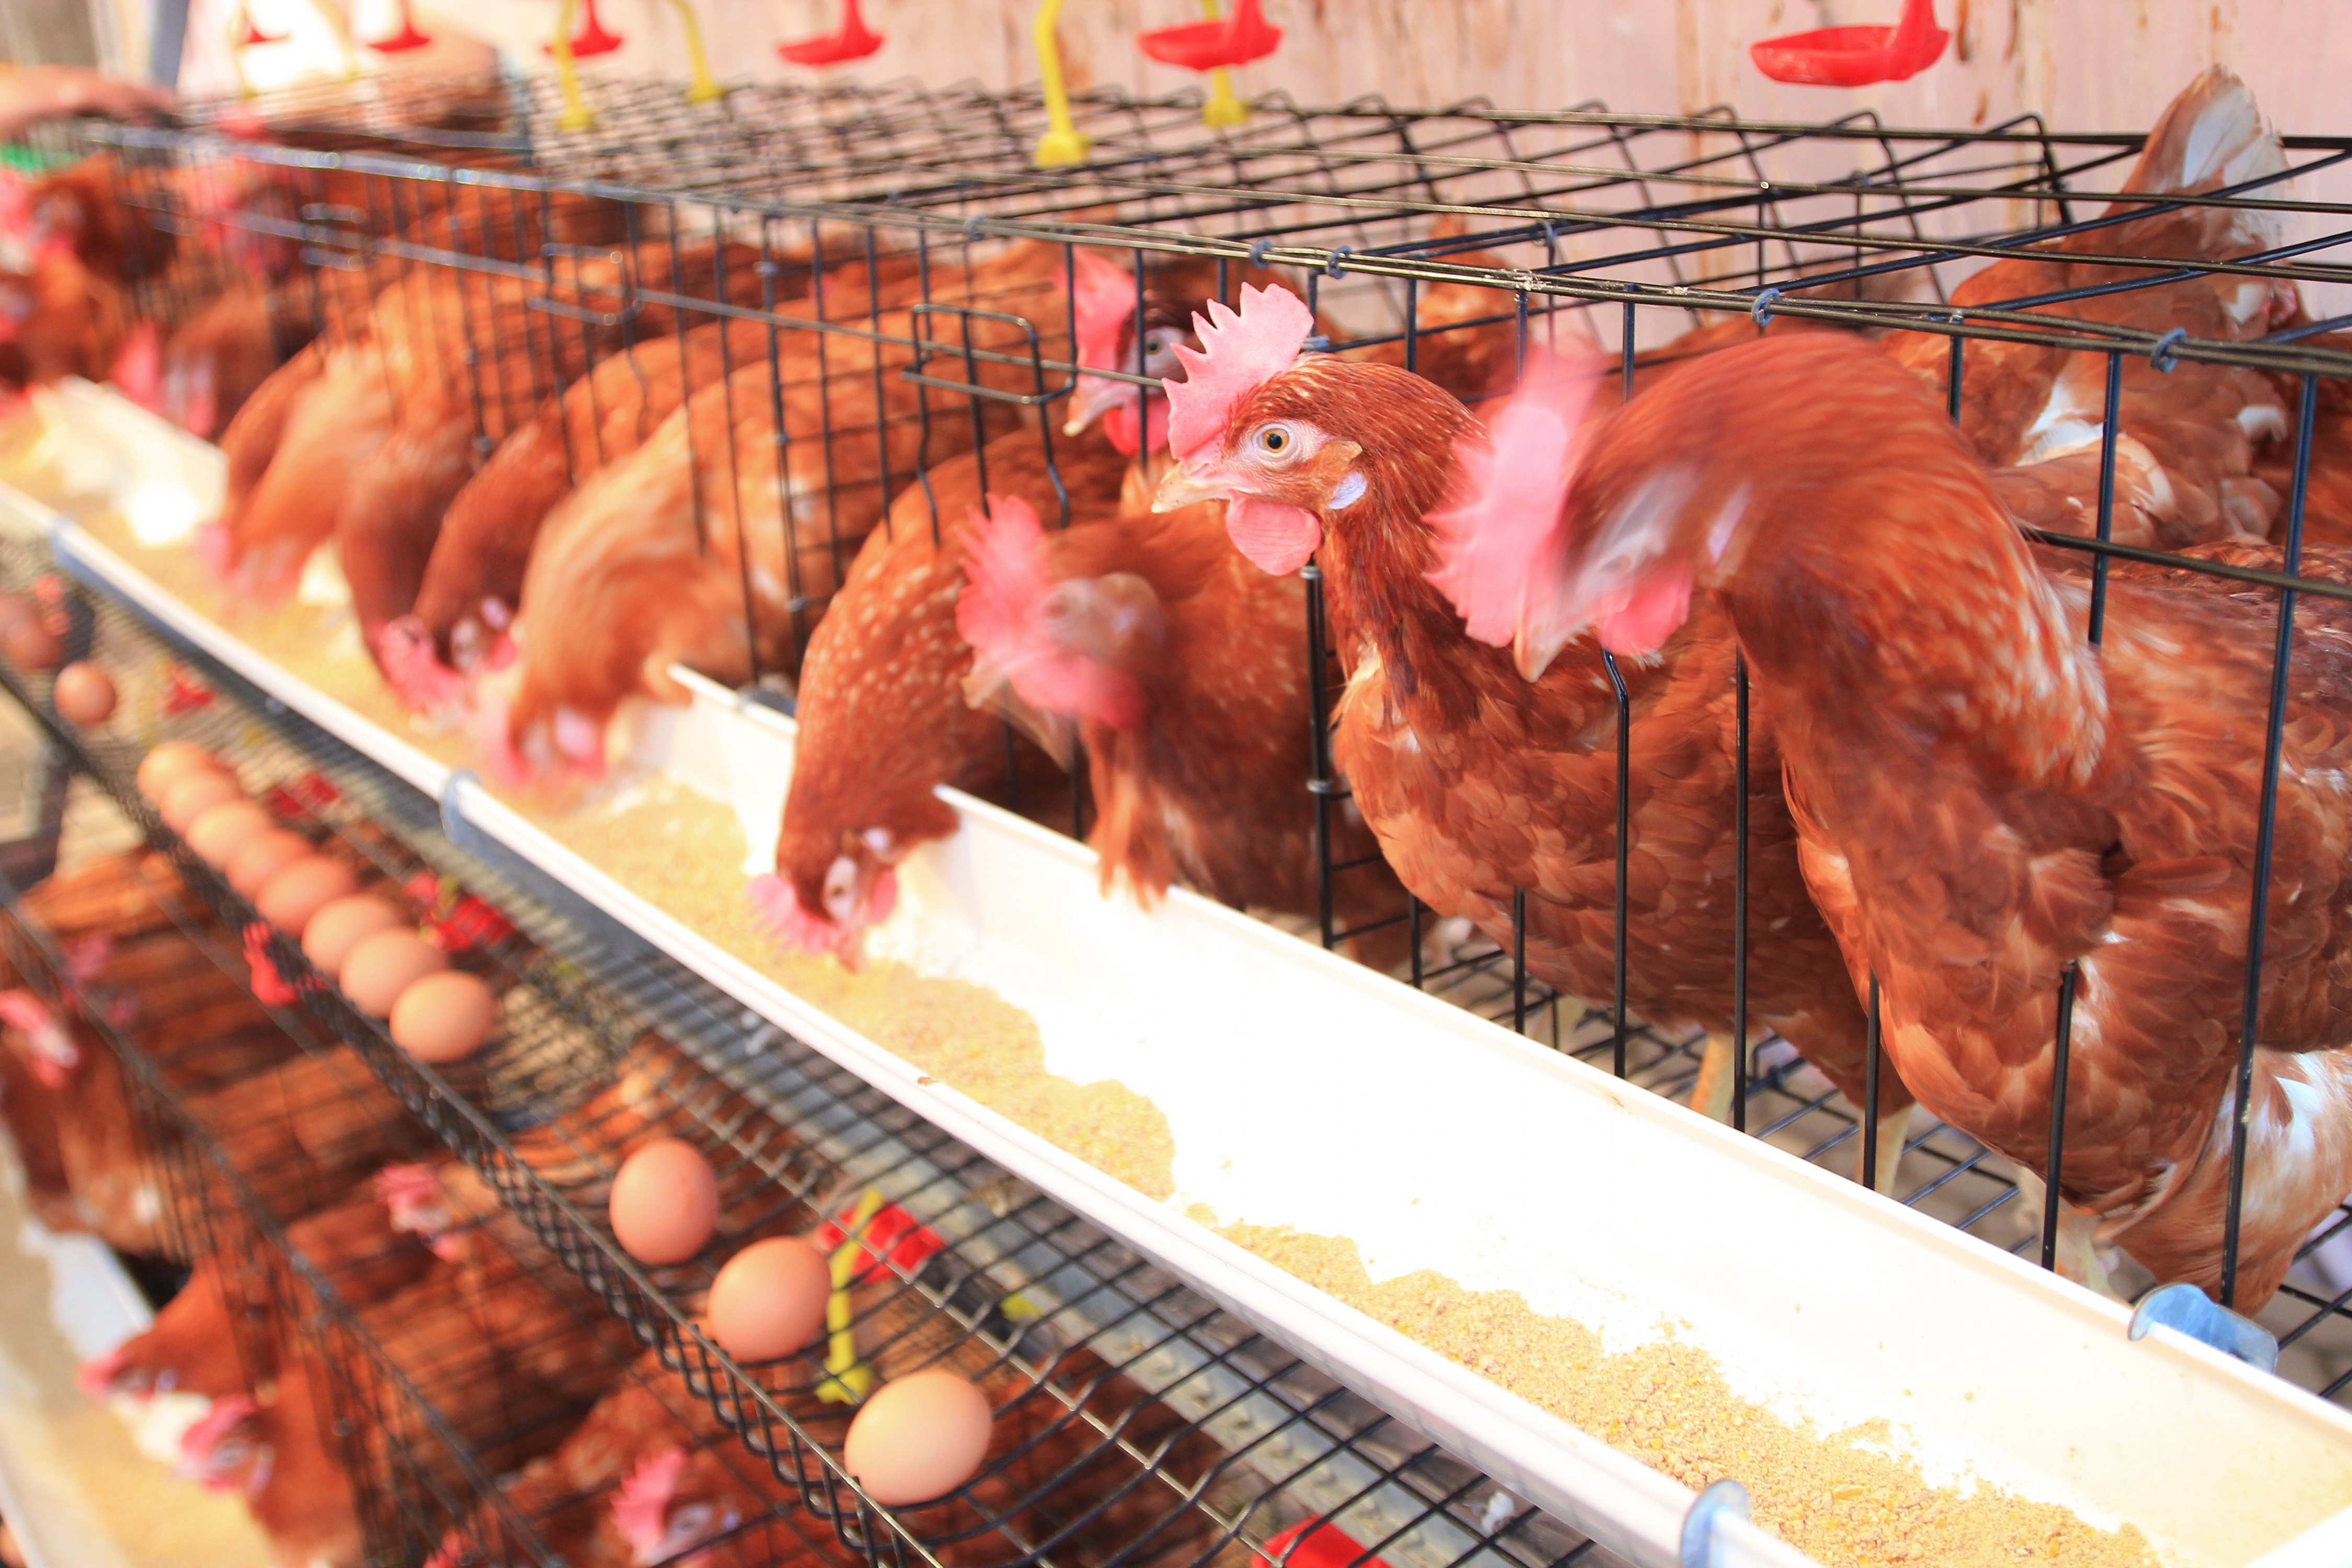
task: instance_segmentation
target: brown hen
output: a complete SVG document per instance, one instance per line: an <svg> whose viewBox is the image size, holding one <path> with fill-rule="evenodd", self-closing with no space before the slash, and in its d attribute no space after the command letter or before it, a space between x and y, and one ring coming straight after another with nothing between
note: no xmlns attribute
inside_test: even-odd
<svg viewBox="0 0 2352 1568"><path fill-rule="evenodd" d="M2219 263L2273 248L2280 237L2280 215L2257 208L2178 206L2118 199L2093 225L1970 275L1951 292L1957 309L2030 309L2037 315L2216 339L2259 337L2295 307L2292 285L2210 272L2084 298L2030 303L2045 296L2165 277L2165 270L2075 258L2133 257ZM2117 542L2170 549L2207 540L2269 533L2281 495L2254 473L2255 449L2285 435L2284 407L2276 389L2259 373L2237 367L2126 354L2120 359L2118 454L2153 479L2147 508L2117 515ZM1960 430L1970 449L1989 467L2029 466L2076 453L2096 461L2105 417L2108 355L2034 342L1980 340L1964 345ZM2284 152L2241 80L2215 67L2184 90L2159 119L2122 190L2148 195L2208 194L2284 172ZM1953 339L1904 331L1885 340L1896 360L1938 390L1948 385ZM2066 508L2042 524L2087 533L2096 520Z"/></svg>
<svg viewBox="0 0 2352 1568"><path fill-rule="evenodd" d="M854 547L881 518L900 475L910 474L1016 422L1015 405L983 396L972 406L896 374L913 365L915 340L941 346L929 374L953 376L944 354L963 345L938 315L890 310L850 331L780 331L775 351L692 397L637 451L602 470L549 515L525 575L520 659L482 684L477 739L488 767L505 783L602 773L606 726L626 698L686 700L668 667L678 661L724 682L742 683L757 672L796 676L809 628L809 610L834 594ZM931 299L973 307L971 346L1009 356L976 363L982 386L1024 396L1036 391L1029 367L1008 357L1026 354L1030 335L997 313L1051 324L1063 261L1059 247L1024 243L961 274L933 268ZM1060 341L1046 332L1040 352L1059 358Z"/></svg>
<svg viewBox="0 0 2352 1568"><path fill-rule="evenodd" d="M1115 515L1129 459L1100 432L1053 444L1051 471L1038 435L1018 430L935 467L895 500L885 526L869 535L810 642L799 685L793 774L786 797L772 881L756 888L781 934L799 946L854 958L864 929L887 912L895 898L894 865L916 847L955 831L957 816L934 792L943 784L990 795L1008 790L1016 805L1068 819L1068 795L1055 763L1025 738L1015 742L995 713L975 710L963 699L971 650L955 631L955 611L974 513L988 490L1020 498L1058 518L1057 473L1073 525Z"/></svg>
<svg viewBox="0 0 2352 1568"><path fill-rule="evenodd" d="M1510 616L1477 615L1465 631L1436 582L1440 535L1428 515L1459 492L1454 447L1483 453L1486 435L1451 395L1397 368L1296 355L1309 322L1294 297L1259 293L1240 317L1225 311L1216 342L1171 392L1171 446L1184 459L1160 489L1160 508L1232 498L1227 524L1237 544L1267 571L1293 573L1314 555L1321 568L1332 639L1349 676L1336 716L1333 754L1391 868L1440 916L1461 915L1508 949L1515 896L1524 893L1526 963L1534 973L1578 998L1609 998L1617 982L1620 897L1627 1005L1660 1026L1702 1027L1711 1038L1694 1101L1718 1114L1727 1106L1736 1028L1778 1030L1853 1100L1864 1098L1865 1024L1836 946L1808 898L1778 786L1774 734L1761 721L1748 733L1745 1018L1736 1017L1737 742L1733 647L1722 622L1700 617L1654 660L1619 666L1631 713L1624 881L1618 882L1618 710L1610 673L1591 642L1522 637L1517 657L1477 638L1511 642ZM1880 1180L1892 1184L1908 1100L1890 1076L1881 1086ZM1505 455L1549 480L1563 473L1567 451L1558 440Z"/></svg>
<svg viewBox="0 0 2352 1568"><path fill-rule="evenodd" d="M1916 379L1855 346L1823 338L1735 350L1626 409L1595 436L1561 520L1565 552L1549 581L1550 612L1571 625L1633 594L1701 595L1699 613L1728 616L1779 735L1807 876L1855 974L1880 977L1887 1053L1932 1110L2045 1176L2061 986L2073 984L2072 1055L2059 1189L2160 1280L2189 1280L2252 1311L2274 1291L2312 1226L2352 1190L2352 1062L2346 931L2352 826L2337 780L2352 757L2352 612L2336 599L2302 599L2287 684L2236 1279L2227 1279L2222 1244L2277 605L2275 593L2192 573L2117 565L2108 579L2104 641L2086 646L2087 584L2041 571L1979 468ZM1636 657L1677 632L1665 614L1616 640ZM2352 583L2352 556L2316 548L2303 571ZM1851 464L1852 431L1866 417L1884 467ZM2277 569L2275 548L2235 543L2208 552Z"/></svg>

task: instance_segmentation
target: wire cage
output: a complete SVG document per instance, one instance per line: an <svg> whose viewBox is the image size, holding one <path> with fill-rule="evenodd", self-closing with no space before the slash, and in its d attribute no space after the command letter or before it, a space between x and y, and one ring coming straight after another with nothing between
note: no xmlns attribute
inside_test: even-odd
<svg viewBox="0 0 2352 1568"><path fill-rule="evenodd" d="M436 1517L451 1526L478 1513L501 1530L495 1474L557 1444L578 1414L530 1385L466 1323L463 1297L427 1280L437 1260L421 1239L389 1232L371 1177L386 1158L425 1156L433 1142L421 1124L399 1112L352 1054L245 994L219 939L163 862L139 850L89 859L24 896L11 887L6 952L21 980L52 1008L83 1054L71 1073L81 1088L59 1106L87 1140L106 1136L139 1186L128 1203L109 1201L120 1187L68 1161L84 1212L116 1247L152 1248L187 1267L154 1327L84 1371L112 1393L131 1396L152 1425L172 1394L210 1401L179 1441L188 1473L242 1491L278 1547L342 1562L417 1562L423 1553L404 1548ZM550 1334L595 1345L592 1327L560 1322ZM234 998L247 1017L241 1027L223 1019ZM545 1561L517 1547L512 1561Z"/></svg>
<svg viewBox="0 0 2352 1568"><path fill-rule="evenodd" d="M1898 339L1987 466L2063 479L2054 510L2004 489L2035 541L2089 577L2099 605L2116 563L2166 566L2273 592L2283 683L2299 602L2347 597L2340 584L2296 574L2304 544L2352 536L2314 478L2346 374L2342 205L2307 194L2340 182L2352 139L2286 136L2281 168L2114 206L2145 138L2053 132L2032 117L1965 132L1893 127L1866 113L1814 124L1461 105L1413 111L1370 100L1315 110L1268 98L1241 127L1203 129L1196 94L1149 100L1097 89L1073 104L1088 162L1042 172L1032 156L1048 114L1034 93L904 88L744 89L700 108L664 83L598 87L586 130L562 130L552 88L517 82L490 92L415 86L358 105L338 95L194 110L178 128L97 130L131 203L173 209L187 170L255 164L317 184L289 219L230 202L204 219L293 244L317 334L385 333L386 279L440 279L411 290L448 303L437 343L478 460L562 392L581 412L558 432L565 481L632 461L687 474L664 499L699 547L726 644L659 648L802 710L812 726L803 658L869 534L943 533L982 495L1023 488L1050 525L1117 512L1128 468L1060 426L1088 384L1132 388L1131 429L1151 436L1158 355L1197 304L1264 279L1287 281L1316 316L1308 347L1412 369L1474 407L1508 390L1538 351L1605 355L1626 398L1701 353L1770 331L1828 330ZM1669 1094L1727 1069L1723 1114L1795 1152L1876 1179L1900 1165L1900 1199L2054 1266L2062 1215L2028 1172L1953 1129L1927 1125L1883 1145L1874 1116L1752 1025L1748 815L1737 825L1727 1038L1644 1022L1628 940L1629 792L1614 796L1615 984L1569 989L1541 974L1542 901L1529 886L1488 889L1478 921L1411 900L1364 835L1332 751L1333 712L1359 655L1322 564L1307 564L1297 624L1309 720L1297 753L1302 796L1265 805L1312 822L1286 914L1418 984ZM2179 554L2199 534L2130 518L2117 467L2179 370L2255 382L2273 416L2242 422L2266 499L2218 531L2270 537L2278 552L2244 561ZM2347 1386L2338 1215L2266 1310L2295 1376L2332 1396ZM1994 428L1975 395L2017 349L2053 355L2089 393L2071 434ZM1091 808L1012 732L953 781L1082 834ZM2156 213L2255 235L2222 257L2131 251L2134 221ZM1598 756L1633 749L1639 681L1590 651L1602 701L1590 740ZM1131 299L1108 355L1089 353L1086 275L1107 258ZM2088 279L2003 298L1969 279L2056 250ZM2267 304L2227 336L2174 324L2170 302L2200 288L2228 309L2253 289ZM2256 884L2268 873L2285 700L2269 710ZM496 640L505 600L492 617L427 625L436 655L462 662ZM1771 784L1751 774L1748 685L1738 666L1731 735L1742 801ZM654 461L650 407L705 406ZM2262 988L2263 905L2255 901L2244 1039ZM672 395L606 405L625 374L638 390L674 376ZM2231 1296L2240 1196L2232 1184L2221 1295ZM2040 1168L2065 1171L2063 1114ZM1880 1091L1874 986L1869 1085ZM698 382L688 338L714 344Z"/></svg>
<svg viewBox="0 0 2352 1568"><path fill-rule="evenodd" d="M1533 1568L1611 1558L827 1060L583 910L551 908L534 888L445 838L433 805L194 654L165 647L111 601L72 595L112 668L143 672L125 700L142 712L173 694L165 731L238 759L241 781L284 822L398 900L501 994L500 1026L477 1058L441 1072L415 1061L310 971L291 942L256 937L253 910L142 805L126 772L142 748L54 721L38 676L0 668L0 679L150 837L188 893L187 920L221 973L291 990L275 1012L314 1036L320 1053L371 1069L362 1104L389 1092L474 1173L443 1177L453 1213L493 1248L501 1289L520 1279L562 1311L534 1322L528 1368L570 1363L572 1401L515 1400L487 1420L481 1358L392 1357L402 1375L350 1388L361 1473L378 1479L367 1522L387 1562L553 1563L607 1521L634 1469L566 1480L566 1443L630 1422L662 1437L637 1458L679 1452L666 1479L694 1521L727 1520L734 1561L1225 1565L1257 1552L1280 1563L1327 1524L1343 1562ZM996 1434L980 1475L941 1500L897 1510L876 1506L841 1468L851 1406L826 1389L949 1366L990 1394ZM746 1366L708 1339L698 1317L718 1262L751 1238L810 1232L848 1259L850 1322L805 1357ZM648 1268L617 1247L603 1210L619 1160L656 1135L686 1139L711 1159L723 1197L718 1238L688 1264Z"/></svg>

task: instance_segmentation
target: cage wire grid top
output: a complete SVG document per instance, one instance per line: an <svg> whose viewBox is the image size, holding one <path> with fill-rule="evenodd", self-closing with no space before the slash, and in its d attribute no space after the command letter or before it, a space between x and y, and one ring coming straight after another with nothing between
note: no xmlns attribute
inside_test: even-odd
<svg viewBox="0 0 2352 1568"><path fill-rule="evenodd" d="M719 105L690 105L667 82L596 82L594 130L559 133L550 84L512 80L499 86L413 82L352 102L348 92L317 88L246 102L189 106L184 129L97 128L99 138L213 156L340 160L344 165L532 189L562 188L705 210L710 218L856 216L887 226L1074 239L1299 266L1348 332L1339 348L1409 331L1404 280L1476 282L1533 297L1538 309L1611 302L1746 311L1765 290L1805 283L1810 292L1772 297L1769 309L1851 323L2146 353L2158 335L2006 304L1975 308L1957 321L1941 303L1962 274L2000 255L2098 227L2142 138L2049 132L2032 115L1979 131L1890 128L1866 111L1822 124L1612 113L1597 104L1555 112L1505 112L1482 102L1411 110L1370 99L1322 109L1266 97L1240 128L1202 128L1195 93L1147 100L1100 88L1075 100L1096 152L1085 167L1041 173L1028 160L1044 109L1034 92L913 87L739 87ZM2304 283L2334 298L2352 271L2310 257L2342 240L2352 206L2314 195L2314 181L2352 196L2352 138L2292 136L2286 173L2180 205L2275 210L2296 229L2276 251L2202 270ZM2352 356L2304 344L2309 326L2273 342L2177 343L2170 353L2286 372L2352 373ZM2179 264L2091 251L2074 258L2137 275L2115 289L2160 281ZM488 156L503 167L425 170L397 148L429 156ZM224 124L298 143L291 149L205 133ZM307 152L340 140L373 140L374 151ZM1433 237L1436 218L1457 220L1461 233Z"/></svg>
<svg viewBox="0 0 2352 1568"><path fill-rule="evenodd" d="M93 654L125 677L125 710L145 709L180 660L199 670L216 700L169 719L164 731L236 758L248 794L296 807L287 823L396 889L423 873L486 900L514 923L462 958L504 994L501 1027L477 1061L438 1073L410 1059L329 989L308 987L289 1022L329 1045L349 1046L450 1149L480 1171L514 1214L787 1485L820 1531L864 1562L1189 1568L1266 1540L1290 1524L1326 1518L1393 1568L1549 1568L1599 1558L1584 1542L888 1098L534 875L448 840L435 804L194 652L167 645L115 601L92 596ZM1017 1394L1083 1440L1058 1473L1019 1489L1024 1506L956 1510L994 1470L940 1504L893 1511L865 1501L838 1466L839 1432L779 1404L803 1387L783 1367L740 1367L703 1336L692 1312L711 1278L709 1263L647 1268L620 1252L595 1212L625 1147L651 1131L686 1136L709 1153L724 1190L771 1189L767 1215L839 1215L872 1188L938 1236L942 1251L908 1264L889 1248L875 1262L893 1281L859 1323L915 1313L953 1325L964 1371L1003 1369ZM142 749L116 736L88 736L54 718L44 678L0 665L4 686L160 846L217 930L241 931L253 912L140 802L128 776ZM1082 1518L1043 1535L1023 1533L1077 1471L1108 1463L1158 1497L1152 1527L1108 1554L1085 1544ZM618 1075L637 1072L645 1119L597 1110ZM731 1208L709 1259L735 1235L778 1228ZM18 553L0 577L20 586L43 563ZM272 954L289 977L304 973L298 950L278 938ZM404 1501L413 1536L435 1545L440 1534ZM215 934L204 941L233 974L244 965ZM1197 1544L1168 1550L1181 1521ZM530 1541L525 1521L507 1520L509 1539ZM1152 1420L1142 1397L1173 1414Z"/></svg>

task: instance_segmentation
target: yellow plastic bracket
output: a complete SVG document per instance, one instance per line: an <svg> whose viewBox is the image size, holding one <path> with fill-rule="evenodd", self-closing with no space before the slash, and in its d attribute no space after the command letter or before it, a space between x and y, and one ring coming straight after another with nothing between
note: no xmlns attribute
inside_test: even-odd
<svg viewBox="0 0 2352 1568"><path fill-rule="evenodd" d="M1242 124L1250 118L1250 109L1234 91L1230 68L1217 67L1208 72L1209 90L1202 116L1204 126L1219 128ZM1201 0L1204 18L1214 21L1220 17L1218 0Z"/></svg>
<svg viewBox="0 0 2352 1568"><path fill-rule="evenodd" d="M698 18L688 0L670 0L679 16L689 59L690 82L686 100L691 104L714 101L725 98L726 90L715 79L709 67Z"/></svg>
<svg viewBox="0 0 2352 1568"><path fill-rule="evenodd" d="M1033 26L1033 42L1039 59L1041 84L1050 129L1039 140L1033 160L1039 168L1063 167L1086 162L1091 141L1074 126L1063 76L1055 30L1062 0L1041 0Z"/></svg>
<svg viewBox="0 0 2352 1568"><path fill-rule="evenodd" d="M885 1203L878 1190L869 1187L862 1194L841 1244L828 1256L831 1289L826 1305L827 1347L824 1364L828 1376L820 1381L815 1390L818 1398L830 1403L858 1404L870 1394L877 1379L873 1368L858 1358L856 1343L851 1286L859 1271L866 1228Z"/></svg>
<svg viewBox="0 0 2352 1568"><path fill-rule="evenodd" d="M563 104L556 121L558 130L569 132L585 131L596 121L582 93L571 40L577 10L577 0L561 0L551 49Z"/></svg>

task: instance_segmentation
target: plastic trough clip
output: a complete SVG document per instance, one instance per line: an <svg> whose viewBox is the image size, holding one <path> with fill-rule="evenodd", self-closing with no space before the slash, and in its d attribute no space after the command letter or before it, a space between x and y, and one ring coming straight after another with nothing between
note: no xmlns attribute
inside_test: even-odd
<svg viewBox="0 0 2352 1568"><path fill-rule="evenodd" d="M1723 1568L1726 1543L1720 1538L1717 1527L1727 1517L1745 1521L1750 1518L1749 1496L1743 1485L1735 1479L1726 1479L1713 1483L1698 1495L1685 1516L1679 1544L1679 1568Z"/></svg>
<svg viewBox="0 0 2352 1568"><path fill-rule="evenodd" d="M2136 1342L2159 1323L2265 1372L2275 1373L2280 1354L2278 1341L2268 1331L2236 1312L2214 1303L2200 1288L2185 1282L2178 1282L2158 1288L2141 1299L2133 1312L2128 1335Z"/></svg>

